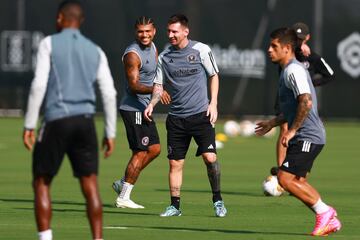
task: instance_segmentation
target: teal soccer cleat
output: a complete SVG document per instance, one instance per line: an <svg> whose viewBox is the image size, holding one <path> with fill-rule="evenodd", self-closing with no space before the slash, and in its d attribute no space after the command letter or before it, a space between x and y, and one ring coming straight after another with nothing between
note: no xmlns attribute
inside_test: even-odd
<svg viewBox="0 0 360 240"><path fill-rule="evenodd" d="M220 217L225 217L227 213L227 209L225 208L224 203L223 201L219 200L220 201L216 201L214 204L215 216Z"/></svg>
<svg viewBox="0 0 360 240"><path fill-rule="evenodd" d="M175 208L174 206L170 205L170 206L166 208L165 212L161 213L160 216L163 217L177 216L181 216L181 211Z"/></svg>

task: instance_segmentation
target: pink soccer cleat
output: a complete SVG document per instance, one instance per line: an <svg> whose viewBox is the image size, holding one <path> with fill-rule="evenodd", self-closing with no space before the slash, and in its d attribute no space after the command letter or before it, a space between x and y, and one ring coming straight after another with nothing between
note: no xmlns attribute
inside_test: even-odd
<svg viewBox="0 0 360 240"><path fill-rule="evenodd" d="M330 207L329 210L321 214L317 214L316 216L316 220L315 227L311 234L311 235L316 236L322 236L326 235L330 232L333 232L329 230L331 220L335 218L337 215L336 211L334 208ZM334 224L336 222L335 220ZM341 223L340 226L341 228Z"/></svg>
<svg viewBox="0 0 360 240"><path fill-rule="evenodd" d="M330 223L328 225L327 229L326 234L334 233L340 230L342 226L341 223L337 217L333 217L335 218L331 219Z"/></svg>

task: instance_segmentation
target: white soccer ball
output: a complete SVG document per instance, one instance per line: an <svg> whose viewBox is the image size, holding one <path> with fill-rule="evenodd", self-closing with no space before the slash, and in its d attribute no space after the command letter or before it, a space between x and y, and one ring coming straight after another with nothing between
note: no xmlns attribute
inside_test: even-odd
<svg viewBox="0 0 360 240"><path fill-rule="evenodd" d="M240 129L240 135L245 137L249 137L255 134L255 129L256 125L252 122L248 120L244 120L239 123Z"/></svg>
<svg viewBox="0 0 360 240"><path fill-rule="evenodd" d="M262 185L264 193L267 196L280 196L286 191L279 185L278 180L276 176L269 175L263 182Z"/></svg>
<svg viewBox="0 0 360 240"><path fill-rule="evenodd" d="M235 136L239 135L240 129L239 125L236 121L230 120L228 121L226 121L224 125L224 132L227 136L231 137L235 137Z"/></svg>

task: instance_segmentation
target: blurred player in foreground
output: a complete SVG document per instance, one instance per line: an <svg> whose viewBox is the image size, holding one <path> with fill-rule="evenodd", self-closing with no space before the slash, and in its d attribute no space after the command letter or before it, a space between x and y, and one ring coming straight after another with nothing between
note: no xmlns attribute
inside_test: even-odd
<svg viewBox="0 0 360 240"><path fill-rule="evenodd" d="M295 30L287 28L280 28L272 32L270 45L268 51L271 62L279 64L282 70L280 76L278 93L279 95L279 108L281 113L276 117L270 120L258 123L255 131L257 135L263 135L269 131L274 127L286 122L290 125L288 129L282 136L281 143L287 150L285 159L280 167L278 175L279 181L282 187L300 200L316 213L316 223L311 235L316 236L324 236L341 229L341 224L337 217L337 213L334 208L324 203L316 189L307 182L306 175L311 169L314 161L317 156L321 151L325 143L325 129L318 115L316 94L309 73L305 68L295 57L295 50L297 38Z"/></svg>
<svg viewBox="0 0 360 240"><path fill-rule="evenodd" d="M96 45L82 35L79 28L84 19L82 6L76 1L66 1L60 4L57 16L57 26L59 33L47 37L41 41L37 56L37 64L33 81L31 87L25 119L25 127L23 135L24 146L31 151L36 138L34 131L38 118L41 104L44 103L44 118L36 140L33 156L32 170L33 174L33 185L35 197L34 203L36 221L40 240L52 240L52 232L50 225L52 214L50 191L51 182L58 172L65 154L69 157L73 171L74 176L78 178L80 183L82 192L86 200L86 208L93 239L102 239L102 205L98 189L97 177L98 171L98 145L93 116L95 112L95 82L97 81L103 100L105 116L105 136L103 142L105 149L105 158L113 153L116 130L116 93L106 57L103 51Z"/></svg>

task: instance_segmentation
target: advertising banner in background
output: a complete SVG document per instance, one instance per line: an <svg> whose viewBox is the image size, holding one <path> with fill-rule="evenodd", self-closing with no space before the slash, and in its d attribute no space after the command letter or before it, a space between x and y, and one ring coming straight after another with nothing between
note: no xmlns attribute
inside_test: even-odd
<svg viewBox="0 0 360 240"><path fill-rule="evenodd" d="M220 70L220 88L218 109L221 116L270 115L274 113L273 109L278 81L278 67L270 62L267 55L270 32L276 28L290 25L300 21L309 25L311 34L310 47L324 58L335 73L335 80L324 86L317 88L319 101L319 109L322 116L328 118L345 118L360 119L360 48L360 13L360 1L354 0L341 1L333 0L298 0L294 1L278 0L237 1L233 0L135 0L131 1L121 0L107 0L103 1L87 0L84 4L86 18L82 28L83 33L102 47L107 55L118 93L120 99L123 89L124 75L121 57L125 48L134 39L134 20L143 14L153 18L157 28L155 42L160 53L167 43L166 34L166 21L173 13L183 13L188 16L190 23L190 38L208 44L212 49ZM25 109L28 91L33 75L33 70L36 63L36 53L38 44L44 36L54 33L57 7L61 1L35 0L2 0L0 11L0 109ZM166 112L166 107L158 107L157 112Z"/></svg>

